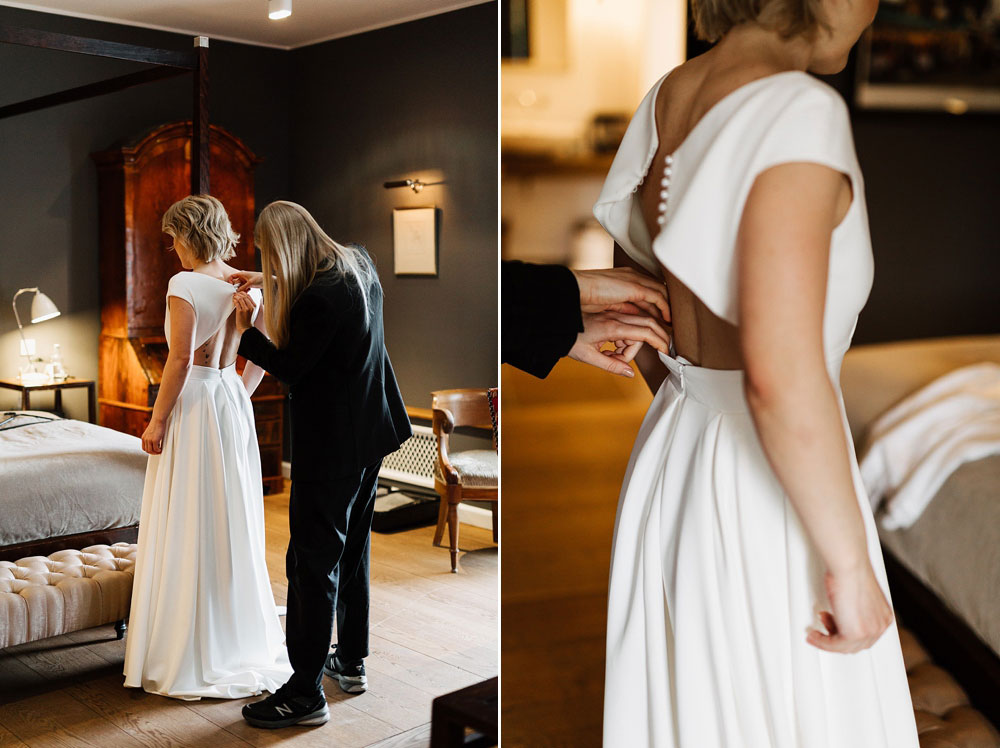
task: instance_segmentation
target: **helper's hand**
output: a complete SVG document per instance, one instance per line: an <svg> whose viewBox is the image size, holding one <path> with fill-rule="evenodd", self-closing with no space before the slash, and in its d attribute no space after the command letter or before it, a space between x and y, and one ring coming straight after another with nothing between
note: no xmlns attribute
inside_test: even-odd
<svg viewBox="0 0 1000 748"><path fill-rule="evenodd" d="M240 271L229 276L226 280L231 284L237 282L241 283L237 291L245 292L251 288L262 288L262 282L263 278L262 273L250 271Z"/></svg>
<svg viewBox="0 0 1000 748"><path fill-rule="evenodd" d="M237 332L241 335L252 326L252 315L256 307L250 296L246 292L238 291L233 295L233 300L235 308Z"/></svg>
<svg viewBox="0 0 1000 748"><path fill-rule="evenodd" d="M165 429L165 422L151 421L143 433L141 438L143 451L151 455L157 455L162 452L163 440Z"/></svg>
<svg viewBox="0 0 1000 748"><path fill-rule="evenodd" d="M877 641L893 621L892 611L869 563L864 563L860 568L837 574L827 573L825 582L833 613L824 611L819 614L828 633L824 634L817 630L810 631L806 638L809 644L830 652L853 653L869 648Z"/></svg>
<svg viewBox="0 0 1000 748"><path fill-rule="evenodd" d="M651 316L670 323L669 301L665 284L660 281L640 273L631 268L615 268L611 269L572 271L576 277L580 292L581 308L584 313L596 313L606 311L622 312L632 314L644 312Z"/></svg>
<svg viewBox="0 0 1000 748"><path fill-rule="evenodd" d="M667 354L669 346L669 336L660 324L653 317L606 311L604 312L583 314L584 332L579 334L568 355L572 358L622 376L633 377L635 373L629 365L644 342L659 350ZM609 341L615 345L615 350L601 351L602 346Z"/></svg>

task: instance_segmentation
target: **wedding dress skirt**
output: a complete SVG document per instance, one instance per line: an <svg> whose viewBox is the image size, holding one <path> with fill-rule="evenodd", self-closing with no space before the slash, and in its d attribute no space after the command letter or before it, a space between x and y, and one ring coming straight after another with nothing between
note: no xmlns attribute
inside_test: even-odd
<svg viewBox="0 0 1000 748"><path fill-rule="evenodd" d="M746 405L741 371L711 370L660 354L669 371L641 426L627 471L616 520L609 593L604 746L630 748L917 748L914 719L895 623L868 649L855 654L828 653L806 643L808 629L819 626L817 611L830 609L824 586L824 568L765 456ZM851 446L851 466L875 575L889 598L877 533Z"/></svg>
<svg viewBox="0 0 1000 748"><path fill-rule="evenodd" d="M278 689L292 674L266 568L260 460L250 399L233 364L223 370L195 365L167 421L161 454L149 457L142 503L130 620L126 643L125 686L142 687L148 692L190 700L203 697L240 698Z"/></svg>

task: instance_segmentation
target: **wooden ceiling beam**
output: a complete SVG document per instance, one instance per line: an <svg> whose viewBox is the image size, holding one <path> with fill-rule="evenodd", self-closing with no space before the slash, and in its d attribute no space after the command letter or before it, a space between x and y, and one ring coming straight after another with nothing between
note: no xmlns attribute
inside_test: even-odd
<svg viewBox="0 0 1000 748"><path fill-rule="evenodd" d="M187 74L187 70L171 67L156 67L140 71L34 98L0 107L0 119L10 117L59 105L110 93L145 84L154 81Z"/></svg>
<svg viewBox="0 0 1000 748"><path fill-rule="evenodd" d="M192 70L197 68L197 54L193 51L166 50L84 37L0 24L0 42L45 49L70 52Z"/></svg>

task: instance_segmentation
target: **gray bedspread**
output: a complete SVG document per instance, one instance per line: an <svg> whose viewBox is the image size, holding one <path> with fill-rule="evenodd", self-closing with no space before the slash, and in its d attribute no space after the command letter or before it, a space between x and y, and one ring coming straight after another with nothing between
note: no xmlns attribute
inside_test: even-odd
<svg viewBox="0 0 1000 748"><path fill-rule="evenodd" d="M1000 456L992 456L962 465L950 475L915 523L905 530L888 531L879 526L881 543L973 630L989 646L1000 655ZM869 424L887 409L926 384L954 369L983 361L1000 362L1000 335L906 341L853 347L845 356L841 379L848 417L856 445L864 441Z"/></svg>
<svg viewBox="0 0 1000 748"><path fill-rule="evenodd" d="M138 438L89 423L62 419L11 428L0 428L0 546L15 544L65 535L130 526L138 523L147 457Z"/></svg>
<svg viewBox="0 0 1000 748"><path fill-rule="evenodd" d="M907 529L890 531L880 528L879 534L884 547L888 549L953 611L960 617L1000 656L1000 520L1000 456L995 455L965 464L953 472L915 523Z"/></svg>

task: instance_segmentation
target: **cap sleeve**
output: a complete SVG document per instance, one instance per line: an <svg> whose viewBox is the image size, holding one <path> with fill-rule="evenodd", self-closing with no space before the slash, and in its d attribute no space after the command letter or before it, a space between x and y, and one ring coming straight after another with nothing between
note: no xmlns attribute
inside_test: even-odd
<svg viewBox="0 0 1000 748"><path fill-rule="evenodd" d="M824 165L850 176L855 200L862 199L862 184L853 145L847 108L839 94L827 85L803 73L775 83L756 96L750 97L727 120L725 126L698 151L681 151L676 157L666 224L652 246L657 259L719 317L737 326L738 318L736 239L746 199L757 177L766 170L783 163L810 162Z"/></svg>
<svg viewBox="0 0 1000 748"><path fill-rule="evenodd" d="M643 99L631 120L607 175L600 194L593 208L593 213L596 219L632 259L656 277L663 274L650 246L649 235L634 197L637 189L644 179L657 148L654 104L656 96L665 75L654 86Z"/></svg>
<svg viewBox="0 0 1000 748"><path fill-rule="evenodd" d="M194 309L194 294L190 284L190 279L186 277L189 273L181 272L171 277L168 283L167 298L172 296L186 300Z"/></svg>

